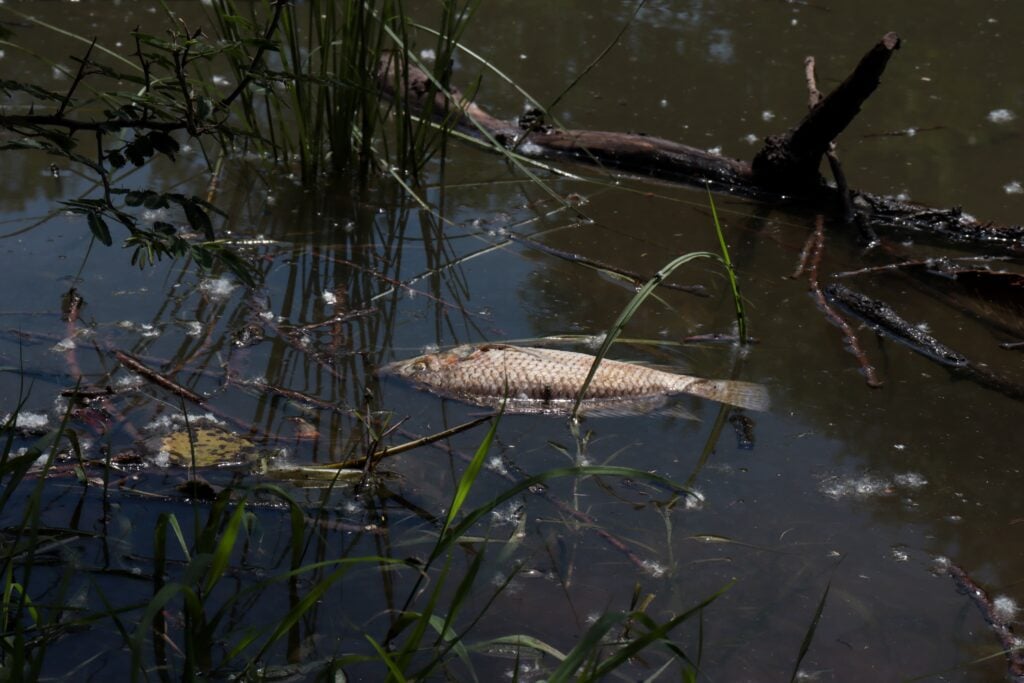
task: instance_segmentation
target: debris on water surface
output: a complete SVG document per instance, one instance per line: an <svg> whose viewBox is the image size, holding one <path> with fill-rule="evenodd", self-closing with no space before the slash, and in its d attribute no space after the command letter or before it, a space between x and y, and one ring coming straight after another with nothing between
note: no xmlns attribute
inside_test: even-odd
<svg viewBox="0 0 1024 683"><path fill-rule="evenodd" d="M51 350L58 353L65 353L77 347L72 337L66 337L54 345Z"/></svg>
<svg viewBox="0 0 1024 683"><path fill-rule="evenodd" d="M265 332L263 327L255 323L251 323L243 326L232 333L232 344L237 348L246 348L257 344L265 339Z"/></svg>
<svg viewBox="0 0 1024 683"><path fill-rule="evenodd" d="M137 389L145 384L145 380L139 375L132 373L128 373L117 378L114 382L114 390L121 391Z"/></svg>
<svg viewBox="0 0 1024 683"><path fill-rule="evenodd" d="M910 489L916 489L924 487L928 482L921 473L912 472L900 473L893 476L893 483L900 487Z"/></svg>
<svg viewBox="0 0 1024 683"><path fill-rule="evenodd" d="M1004 108L999 108L991 111L986 116L987 120L993 123L1007 123L1012 121L1017 117L1011 110Z"/></svg>
<svg viewBox="0 0 1024 683"><path fill-rule="evenodd" d="M496 524L505 525L517 525L521 519L524 511L523 506L520 502L514 501L492 510L491 515Z"/></svg>
<svg viewBox="0 0 1024 683"><path fill-rule="evenodd" d="M743 450L753 450L755 441L754 432L755 424L753 420L745 415L737 413L729 417L729 422L733 427L737 442L737 448Z"/></svg>
<svg viewBox="0 0 1024 683"><path fill-rule="evenodd" d="M36 435L45 433L49 429L50 420L48 415L44 413L20 412L15 417L14 427L20 433L30 435ZM7 424L11 419L11 415L7 414L0 420L0 424Z"/></svg>
<svg viewBox="0 0 1024 683"><path fill-rule="evenodd" d="M920 489L928 483L924 476L915 472L897 473L891 477L884 477L868 474L852 477L829 477L821 483L821 491L827 496L836 500L847 498L865 498L891 496L901 492Z"/></svg>
<svg viewBox="0 0 1024 683"><path fill-rule="evenodd" d="M220 277L218 278L206 278L199 283L199 290L208 296L213 299L223 299L228 297L237 286L236 284L226 277Z"/></svg>
<svg viewBox="0 0 1024 683"><path fill-rule="evenodd" d="M643 568L651 577L658 578L664 576L667 570L665 566L652 560L645 560L641 563Z"/></svg>
<svg viewBox="0 0 1024 683"><path fill-rule="evenodd" d="M156 453L155 462L158 466L167 466L173 464L201 467L209 467L242 464L254 458L258 454L252 441L240 435L218 427L197 427L191 430L173 431L158 439L151 449Z"/></svg>
<svg viewBox="0 0 1024 683"><path fill-rule="evenodd" d="M204 330L202 323L198 321L188 321L184 323L186 336L197 337L201 336Z"/></svg>
<svg viewBox="0 0 1024 683"><path fill-rule="evenodd" d="M706 499L703 493L695 489L690 489L683 498L684 504L684 509L691 511L703 509Z"/></svg>
<svg viewBox="0 0 1024 683"><path fill-rule="evenodd" d="M1004 595L999 595L994 598L992 602L992 608L995 616L1004 622L1010 622L1014 620L1020 609L1016 602L1008 596Z"/></svg>
<svg viewBox="0 0 1024 683"><path fill-rule="evenodd" d="M890 556L894 561L901 562L907 562L909 559L909 554L905 546L897 545L890 548Z"/></svg>

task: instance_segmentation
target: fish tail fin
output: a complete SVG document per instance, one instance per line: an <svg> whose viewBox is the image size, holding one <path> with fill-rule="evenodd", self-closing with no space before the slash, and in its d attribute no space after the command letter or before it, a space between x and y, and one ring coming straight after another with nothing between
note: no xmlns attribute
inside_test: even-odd
<svg viewBox="0 0 1024 683"><path fill-rule="evenodd" d="M767 388L760 384L742 381L687 378L684 386L680 386L680 391L719 402L746 409L758 411L767 411L770 407L770 398Z"/></svg>

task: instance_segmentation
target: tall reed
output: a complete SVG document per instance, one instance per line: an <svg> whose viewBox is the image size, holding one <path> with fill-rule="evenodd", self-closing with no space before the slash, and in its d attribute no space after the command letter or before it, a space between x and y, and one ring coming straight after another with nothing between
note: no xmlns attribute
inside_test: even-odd
<svg viewBox="0 0 1024 683"><path fill-rule="evenodd" d="M448 86L456 46L480 0L445 0L437 4L436 29L423 35L432 39L433 67L419 57L419 32L407 13L405 0L312 0L301 4L264 2L260 12L250 6L248 16L243 16L234 0L214 0L211 10L220 41L232 47L224 51L237 80L250 79L252 85L240 93L239 121L251 142L268 155L295 164L306 182L327 171L348 172L361 179L377 168L393 166L414 177L442 146L446 132L423 117L418 117L400 99L384 104L377 78L380 61L389 56L397 61L400 72L411 61L429 70L443 89ZM263 64L254 58L260 50L268 48ZM263 27L262 42L252 39Z"/></svg>

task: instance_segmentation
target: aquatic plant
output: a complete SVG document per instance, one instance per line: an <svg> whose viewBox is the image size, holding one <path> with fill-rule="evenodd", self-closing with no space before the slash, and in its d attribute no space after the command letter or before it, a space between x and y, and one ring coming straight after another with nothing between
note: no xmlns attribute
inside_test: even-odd
<svg viewBox="0 0 1024 683"><path fill-rule="evenodd" d="M6 5L0 9L25 24L78 40L87 45L64 92L17 80L3 80L0 90L8 99L0 124L10 135L0 143L0 151L42 152L96 177L97 191L61 202L65 210L82 215L95 240L113 245L112 222L129 232L123 244L132 250L131 262L143 267L163 258L191 257L203 268L220 262L248 284L254 284L252 269L215 234L214 219L220 212L210 201L199 196L124 185L136 170L161 158L175 161L186 143L197 147L215 183L225 160L251 151L298 170L305 184L314 184L324 172L347 172L364 185L378 169L414 178L442 146L447 129L413 114L398 98L383 107L377 77L381 57L392 54L402 69L411 59L424 68L402 0L291 3L281 0L248 5L248 14L241 13L232 0L215 0L208 11L217 35L208 37L202 26L190 26L166 5L166 37L135 30L131 35L135 51L126 56L61 26L53 25ZM450 76L453 51L476 6L475 0L442 2L433 44L435 83L443 89ZM183 220L143 220L141 210L173 209ZM227 90L224 79L211 77L212 68L228 68L234 75L234 86ZM43 60L27 46L7 43Z"/></svg>
<svg viewBox="0 0 1024 683"><path fill-rule="evenodd" d="M304 671L324 675L349 669L371 672L378 680L423 680L442 670L453 676L453 665L477 680L477 670L495 646L513 647L526 658L550 657L550 680L599 680L640 653L662 648L667 656L662 669L677 661L692 679L700 664L669 638L675 627L700 615L718 593L662 622L651 618L637 599L626 611L609 611L597 620L570 652L523 632L482 640L474 637L474 627L521 570L513 555L518 542L510 539L495 559L505 578L494 587L484 573L490 532L478 536L482 520L501 506L564 478L619 477L656 483L678 496L687 496L687 490L658 475L625 467L580 466L557 469L526 477L482 503L467 507L497 432L501 416L496 416L455 486L444 517L437 519L432 543L423 561L383 554L342 553L308 558L320 535L314 522L325 510L310 510L275 483L226 487L207 502L194 497L182 512L161 511L152 532L152 556L135 555L136 572L124 577L116 566L89 569L94 578L83 582L74 572L86 544L109 544L110 538L45 526L44 491L56 483L51 475L59 454L68 451L79 463L76 469L84 491L97 482L86 473L99 463L84 461L68 407L60 424L22 453L14 451L18 409L2 425L0 514L21 521L7 528L0 544L2 600L0 622L0 667L15 679L38 680L49 648L73 633L113 627L127 653L116 645L95 655L125 660L116 666L136 680L151 677L258 676L295 671L274 649L282 644L291 660L307 621L321 619L317 607L332 598L332 590L361 570L415 578L394 584L407 597L389 609L386 624L361 626L366 648L351 642L321 660L303 663ZM261 516L284 515L286 533L274 539L276 559L269 567L257 560L262 537ZM107 579L150 584L151 598L140 601L137 590L111 589ZM274 606L273 619L245 619L245 614ZM64 545L65 569L53 571L52 554ZM458 557L470 549L472 558L461 574L455 570ZM119 498L103 481L104 500ZM93 599L69 598L81 594L85 586ZM24 509L10 510L15 500Z"/></svg>

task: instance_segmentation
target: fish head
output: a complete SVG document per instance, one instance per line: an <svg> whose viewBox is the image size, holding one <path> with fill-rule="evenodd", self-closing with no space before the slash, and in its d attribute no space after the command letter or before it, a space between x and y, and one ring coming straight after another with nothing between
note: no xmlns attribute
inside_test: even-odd
<svg viewBox="0 0 1024 683"><path fill-rule="evenodd" d="M393 362L379 369L381 373L401 377L413 381L422 380L425 375L435 373L439 370L438 354L427 354L412 358Z"/></svg>
<svg viewBox="0 0 1024 683"><path fill-rule="evenodd" d="M380 369L380 373L399 376L410 381L428 384L432 384L432 378L436 377L446 369L461 361L474 351L474 347L468 346L461 346L445 352L432 353L390 363Z"/></svg>

